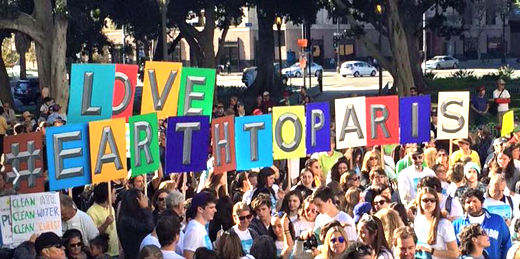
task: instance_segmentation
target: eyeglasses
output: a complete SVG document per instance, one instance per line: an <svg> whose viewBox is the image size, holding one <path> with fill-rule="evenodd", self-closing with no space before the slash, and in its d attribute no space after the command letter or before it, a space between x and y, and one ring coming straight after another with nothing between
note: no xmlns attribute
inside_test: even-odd
<svg viewBox="0 0 520 259"><path fill-rule="evenodd" d="M250 214L245 216L240 216L238 217L240 221L243 221L247 218L249 221L253 216L254 215Z"/></svg>
<svg viewBox="0 0 520 259"><path fill-rule="evenodd" d="M436 203L436 199L432 198L424 198L420 200L424 203Z"/></svg>
<svg viewBox="0 0 520 259"><path fill-rule="evenodd" d="M73 248L76 247L82 247L83 243L82 245L82 242L77 242L79 243L73 243L68 245ZM54 247L59 248L62 246L60 244L59 246L57 245Z"/></svg>
<svg viewBox="0 0 520 259"><path fill-rule="evenodd" d="M377 201L374 201L374 204L384 205L386 202L386 200L381 200Z"/></svg>
<svg viewBox="0 0 520 259"><path fill-rule="evenodd" d="M331 238L331 240L330 240L332 244L333 244L337 242L342 243L346 242L345 241L344 237L341 236L337 238Z"/></svg>

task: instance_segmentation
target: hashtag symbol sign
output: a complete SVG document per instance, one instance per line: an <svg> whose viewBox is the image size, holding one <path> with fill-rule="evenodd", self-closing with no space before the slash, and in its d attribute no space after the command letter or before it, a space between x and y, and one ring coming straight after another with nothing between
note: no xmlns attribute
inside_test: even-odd
<svg viewBox="0 0 520 259"><path fill-rule="evenodd" d="M36 167L36 161L42 159L41 150L36 148L36 144L34 140L30 140L26 142L27 150L20 152L20 146L23 142L22 143L16 142L10 144L11 148L10 153L6 153L6 163L11 164L12 170L7 173L7 178L8 182L12 183L17 190L20 185L20 181L27 180L27 187L31 188L36 186L36 181L38 177L42 177L42 167ZM27 169L23 170L21 168L21 163L27 163Z"/></svg>

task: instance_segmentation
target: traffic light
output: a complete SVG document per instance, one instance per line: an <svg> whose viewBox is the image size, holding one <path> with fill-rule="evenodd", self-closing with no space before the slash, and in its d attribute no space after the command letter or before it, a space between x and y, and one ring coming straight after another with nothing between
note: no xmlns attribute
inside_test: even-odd
<svg viewBox="0 0 520 259"><path fill-rule="evenodd" d="M338 47L338 43L339 39L338 36L334 35L333 38L333 48L337 48Z"/></svg>

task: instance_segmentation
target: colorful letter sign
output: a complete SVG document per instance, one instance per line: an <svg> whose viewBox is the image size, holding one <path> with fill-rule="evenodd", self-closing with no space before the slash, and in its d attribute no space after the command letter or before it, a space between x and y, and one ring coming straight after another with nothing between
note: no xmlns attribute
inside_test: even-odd
<svg viewBox="0 0 520 259"><path fill-rule="evenodd" d="M166 155L166 173L168 174L174 172L195 172L205 170L207 169L207 164L209 145L209 116L184 116L182 117L172 117L168 118L167 140Z"/></svg>
<svg viewBox="0 0 520 259"><path fill-rule="evenodd" d="M323 102L319 103L310 103L306 105L306 153L311 154L316 152L329 151L330 149L330 108L328 102Z"/></svg>
<svg viewBox="0 0 520 259"><path fill-rule="evenodd" d="M273 135L274 159L283 159L305 157L306 153L305 150L305 110L304 106L280 106L273 108Z"/></svg>
<svg viewBox="0 0 520 259"><path fill-rule="evenodd" d="M7 181L12 184L17 191L17 193L26 193L43 192L45 180L43 176L43 152L42 148L43 140L41 132L35 132L17 135L4 136L4 146L3 148L5 156L5 170L7 177Z"/></svg>
<svg viewBox="0 0 520 259"><path fill-rule="evenodd" d="M179 88L181 79L182 67L182 63L163 62L147 61L144 70L144 80L142 96L141 110L141 114L157 112L157 117L161 119L165 119L170 116L175 116L177 113L177 106L179 94Z"/></svg>
<svg viewBox="0 0 520 259"><path fill-rule="evenodd" d="M129 118L130 140L130 159L132 171L132 176L135 176L152 172L158 170L160 163L158 139L158 122L156 113L152 113L148 114L134 116Z"/></svg>
<svg viewBox="0 0 520 259"><path fill-rule="evenodd" d="M70 94L68 110L68 123L78 123L112 118L112 106L113 92L115 81L115 64L72 64L70 86Z"/></svg>
<svg viewBox="0 0 520 259"><path fill-rule="evenodd" d="M366 123L367 133L367 145L369 146L389 144L399 143L399 106L398 96L384 96L382 97L374 97L366 98L366 109L367 119Z"/></svg>
<svg viewBox="0 0 520 259"><path fill-rule="evenodd" d="M426 142L430 140L430 119L431 101L429 95L423 95L425 96L401 97L400 100L399 111L400 141L401 144Z"/></svg>
<svg viewBox="0 0 520 259"><path fill-rule="evenodd" d="M468 138L468 124L469 102L469 92L465 91L466 92L439 92L438 99L438 116L437 139L445 139Z"/></svg>
<svg viewBox="0 0 520 259"><path fill-rule="evenodd" d="M336 148L340 149L352 147L365 146L367 145L366 117L365 102L365 97L355 97L351 98L335 99L336 133Z"/></svg>
<svg viewBox="0 0 520 259"><path fill-rule="evenodd" d="M216 75L215 69L185 67L183 70L181 80L181 87L179 93L178 109L177 114L179 116L188 116L205 115L211 117L212 113L213 97Z"/></svg>
<svg viewBox="0 0 520 259"><path fill-rule="evenodd" d="M56 127L50 127L46 129L46 145L48 164L48 174L50 190L58 190L91 184L90 164L89 155L90 157L88 130L88 123L81 123L79 124L68 124L64 126Z"/></svg>
<svg viewBox="0 0 520 259"><path fill-rule="evenodd" d="M237 161L237 170L248 170L252 168L270 166L273 164L272 129L272 118L270 114L266 115L240 117L235 118L235 141Z"/></svg>
<svg viewBox="0 0 520 259"><path fill-rule="evenodd" d="M225 117L217 118L212 120L211 126L212 142L212 146L214 157L214 173L223 173L227 171L231 171L236 169L235 143L234 124L234 116L227 116Z"/></svg>
<svg viewBox="0 0 520 259"><path fill-rule="evenodd" d="M132 116L133 109L135 88L137 81L137 76L138 66L134 65L116 64L115 67L116 74L115 75L115 80L113 100L112 114L112 118L117 118L124 117L128 122L128 117Z"/></svg>
<svg viewBox="0 0 520 259"><path fill-rule="evenodd" d="M90 158L90 162L92 170L92 183L107 182L111 180L126 178L127 174L126 146L125 129L125 119L122 118L108 120L89 122L90 144L91 155Z"/></svg>

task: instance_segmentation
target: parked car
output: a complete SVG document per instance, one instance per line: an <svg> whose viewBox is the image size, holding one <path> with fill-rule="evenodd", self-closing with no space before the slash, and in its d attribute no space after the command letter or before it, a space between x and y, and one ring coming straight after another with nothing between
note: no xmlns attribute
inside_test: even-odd
<svg viewBox="0 0 520 259"><path fill-rule="evenodd" d="M377 69L373 66L366 62L362 61L349 61L342 63L340 69L340 75L344 77L349 76L359 77L362 76L376 76L377 73Z"/></svg>
<svg viewBox="0 0 520 259"><path fill-rule="evenodd" d="M287 76L288 77L300 77L305 73L303 73L299 63L299 61L291 66L282 70L282 74ZM315 76L319 76L319 74L323 73L323 67L313 62L311 65L311 74ZM305 68L307 72L308 70L308 66Z"/></svg>
<svg viewBox="0 0 520 259"><path fill-rule="evenodd" d="M36 103L38 98L39 98L41 91L40 93L39 81L36 79L30 79L26 80L19 80L16 84L13 90L13 97L21 102L25 105L27 105L31 103Z"/></svg>
<svg viewBox="0 0 520 259"><path fill-rule="evenodd" d="M425 69L435 69L450 68L455 69L458 67L459 63L458 59L455 58L451 56L436 56L431 59L426 61L426 63L422 63L422 68Z"/></svg>

